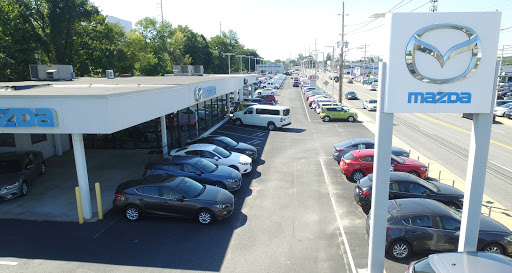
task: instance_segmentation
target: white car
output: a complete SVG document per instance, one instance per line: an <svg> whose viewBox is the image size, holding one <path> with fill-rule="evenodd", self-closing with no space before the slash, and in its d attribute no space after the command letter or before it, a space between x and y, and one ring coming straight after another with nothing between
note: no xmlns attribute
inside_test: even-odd
<svg viewBox="0 0 512 273"><path fill-rule="evenodd" d="M368 109L370 111L376 111L377 107L377 100L375 99L366 99L363 103L363 108Z"/></svg>
<svg viewBox="0 0 512 273"><path fill-rule="evenodd" d="M332 99L323 97L319 98L314 99L311 105L312 110L313 109L316 109L318 104L322 102L332 102Z"/></svg>
<svg viewBox="0 0 512 273"><path fill-rule="evenodd" d="M276 89L270 88L265 88L261 90L256 90L255 92L256 96L266 95L270 95L270 94L278 96L276 95L278 95L278 91Z"/></svg>
<svg viewBox="0 0 512 273"><path fill-rule="evenodd" d="M233 152L229 152L222 148L216 145L210 144L193 144L183 148L174 149L170 152L171 156L182 155L199 156L217 165L227 166L232 168L238 171L242 174L249 173L252 169L252 159L245 155L239 153Z"/></svg>

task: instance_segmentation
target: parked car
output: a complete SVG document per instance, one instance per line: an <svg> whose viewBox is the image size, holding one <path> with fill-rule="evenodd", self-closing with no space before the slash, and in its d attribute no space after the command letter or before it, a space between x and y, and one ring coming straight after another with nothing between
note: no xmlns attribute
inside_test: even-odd
<svg viewBox="0 0 512 273"><path fill-rule="evenodd" d="M368 109L370 111L376 111L377 107L377 100L375 99L366 99L363 103L363 108Z"/></svg>
<svg viewBox="0 0 512 273"><path fill-rule="evenodd" d="M266 95L262 95L256 97L258 98L261 98L269 102L273 102L273 103L277 104L278 102L275 97L274 95L270 94Z"/></svg>
<svg viewBox="0 0 512 273"><path fill-rule="evenodd" d="M357 100L358 98L357 93L353 91L349 91L345 93L345 98L349 100L351 99L355 99Z"/></svg>
<svg viewBox="0 0 512 273"><path fill-rule="evenodd" d="M240 126L244 124L250 125L263 126L267 127L271 131L291 124L290 108L282 106L256 105L248 107L245 111L241 111L234 113L232 118L234 121L235 125Z"/></svg>
<svg viewBox="0 0 512 273"><path fill-rule="evenodd" d="M354 79L349 78L347 81L347 83L352 84L354 83L353 80Z"/></svg>
<svg viewBox="0 0 512 273"><path fill-rule="evenodd" d="M264 95L272 94L273 95L278 95L278 91L276 89L270 88L263 88L265 89L255 91L255 93L257 96Z"/></svg>
<svg viewBox="0 0 512 273"><path fill-rule="evenodd" d="M355 150L348 153L343 156L340 162L340 168L345 175L351 178L355 181L358 181L373 172L374 154L374 149L364 149L362 150ZM409 158L396 156L391 154L391 167L393 171L410 173L423 179L427 178L428 171L428 167L424 164L416 160Z"/></svg>
<svg viewBox="0 0 512 273"><path fill-rule="evenodd" d="M489 272L512 272L512 259L503 255L488 252L474 251L469 251L467 252L457 252L435 253L416 261L411 262L406 273L439 273L448 272L444 269L448 269L450 273L481 273L482 271Z"/></svg>
<svg viewBox="0 0 512 273"><path fill-rule="evenodd" d="M503 117L504 116L506 111L510 109L512 109L512 103L508 103L500 106L495 106L494 109L494 113L495 115Z"/></svg>
<svg viewBox="0 0 512 273"><path fill-rule="evenodd" d="M372 91L377 91L377 85L370 82L366 82L364 83L368 83L367 88L367 90Z"/></svg>
<svg viewBox="0 0 512 273"><path fill-rule="evenodd" d="M40 151L26 151L24 152L12 152L0 153L0 199L6 200L26 196L29 191L29 186L36 180L38 176L46 173L46 167L43 155Z"/></svg>
<svg viewBox="0 0 512 273"><path fill-rule="evenodd" d="M356 139L351 139L344 141L340 143L336 143L333 148L332 153L333 158L339 163L342 157L349 152L354 150L371 149L375 149L375 144L374 140L362 138L354 138ZM398 147L392 146L392 154L396 156L409 157L409 151Z"/></svg>
<svg viewBox="0 0 512 273"><path fill-rule="evenodd" d="M244 99L244 101L250 102L258 104L269 105L275 105L275 103L274 102L270 102L261 98L246 98L248 99Z"/></svg>
<svg viewBox="0 0 512 273"><path fill-rule="evenodd" d="M250 157L234 152L229 152L222 148L216 145L210 144L193 144L182 148L178 148L171 151L170 154L171 156L180 155L199 156L204 158L214 164L219 165L227 166L232 168L238 171L243 174L250 172L252 169L252 161Z"/></svg>
<svg viewBox="0 0 512 273"><path fill-rule="evenodd" d="M257 149L253 146L242 142L238 142L228 137L219 135L209 135L204 137L198 138L192 141L188 141L187 144L197 144L201 143L208 144L213 144L218 146L226 150L231 152L235 152L249 156L254 161L257 157Z"/></svg>
<svg viewBox="0 0 512 273"><path fill-rule="evenodd" d="M206 184L222 188L230 191L234 191L239 189L241 185L242 179L240 172L231 168L224 166L218 166L198 156L174 156L170 158L164 158L157 161L146 163L144 176L159 174L171 174L190 178L202 184Z"/></svg>
<svg viewBox="0 0 512 273"><path fill-rule="evenodd" d="M506 111L504 117L507 117L508 119L512 119L512 109L510 109ZM495 116L494 114L494 120L495 118L496 114Z"/></svg>
<svg viewBox="0 0 512 273"><path fill-rule="evenodd" d="M461 212L434 200L415 198L388 200L387 216L386 241L386 250L393 258L401 260L410 256L412 252L451 251L457 251L462 217ZM507 228L495 220L481 214L480 219L480 226L477 245L477 250L506 255L512 254L512 232ZM366 222L366 230L369 234L370 218L371 212L367 217Z"/></svg>
<svg viewBox="0 0 512 273"><path fill-rule="evenodd" d="M323 107L323 109L320 114L320 118L325 122L328 122L332 120L338 119L342 119L347 120L350 122L354 122L358 117L357 113L350 111L349 111L345 108L341 106L325 106L327 107Z"/></svg>
<svg viewBox="0 0 512 273"><path fill-rule="evenodd" d="M398 172L390 172L389 193L389 200L395 199L412 198L419 198L432 199L443 203L455 209L462 209L463 203L464 193L455 187L436 182L426 181L408 173ZM356 203L360 205L364 211L368 211L371 207L372 186L373 180L373 174L370 174L357 182L354 191L354 196Z"/></svg>
<svg viewBox="0 0 512 273"><path fill-rule="evenodd" d="M167 174L160 174L148 176L141 179L127 181L118 185L115 191L115 198L113 202L113 206L117 211L122 211L127 219L131 221L137 221L143 216L165 216L185 218L195 218L202 224L209 224L215 220L220 220L228 217L232 214L234 207L234 198L232 194L221 188L208 185L203 185L189 178Z"/></svg>
<svg viewBox="0 0 512 273"><path fill-rule="evenodd" d="M495 106L501 106L508 103L512 103L512 100L497 100L495 104Z"/></svg>
<svg viewBox="0 0 512 273"><path fill-rule="evenodd" d="M300 82L297 80L298 81L294 80L293 83L293 87L299 87L300 86Z"/></svg>

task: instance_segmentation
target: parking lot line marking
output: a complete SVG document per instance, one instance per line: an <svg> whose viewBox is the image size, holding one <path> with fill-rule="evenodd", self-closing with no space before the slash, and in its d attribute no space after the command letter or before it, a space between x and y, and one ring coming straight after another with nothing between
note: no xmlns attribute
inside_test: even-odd
<svg viewBox="0 0 512 273"><path fill-rule="evenodd" d="M303 101L303 103L307 117L309 122L311 122L308 112L308 111L305 104L304 96L301 94L301 97ZM301 91L302 90L299 90L299 94Z"/></svg>
<svg viewBox="0 0 512 273"><path fill-rule="evenodd" d="M244 127L244 129L256 131L261 132L267 132L269 131L257 129L246 127ZM239 126L228 125L224 125L227 127L240 128Z"/></svg>
<svg viewBox="0 0 512 273"><path fill-rule="evenodd" d="M343 227L341 223L341 220L336 207L331 189L331 188L324 165L320 157L319 161L320 161L326 184L327 184L330 198L337 220L339 228L341 233L345 248L347 251L347 253L349 261L352 271L352 273L357 273L348 243Z"/></svg>
<svg viewBox="0 0 512 273"><path fill-rule="evenodd" d="M261 132L259 133L254 134L251 136L257 137L261 137L265 135L265 133Z"/></svg>
<svg viewBox="0 0 512 273"><path fill-rule="evenodd" d="M246 143L249 144L257 144L261 142L262 141L256 140L252 140Z"/></svg>
<svg viewBox="0 0 512 273"><path fill-rule="evenodd" d="M512 172L512 170L501 165L493 161L489 160L489 162L494 164L510 172Z"/></svg>
<svg viewBox="0 0 512 273"><path fill-rule="evenodd" d="M18 262L2 261L0 261L0 265L8 265L13 266L18 264Z"/></svg>
<svg viewBox="0 0 512 273"><path fill-rule="evenodd" d="M216 132L222 133L234 135L245 137L250 137L252 136L247 135L239 134L231 132L221 131L220 130ZM253 138L264 140L265 138L256 137L251 137Z"/></svg>

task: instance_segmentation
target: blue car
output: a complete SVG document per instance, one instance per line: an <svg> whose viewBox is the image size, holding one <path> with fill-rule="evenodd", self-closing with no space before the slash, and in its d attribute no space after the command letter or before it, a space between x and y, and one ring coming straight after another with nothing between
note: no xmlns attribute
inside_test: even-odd
<svg viewBox="0 0 512 273"><path fill-rule="evenodd" d="M218 166L200 157L194 156L174 156L171 158L165 158L159 161L149 162L146 166L144 176L159 174L171 174L190 178L202 184L206 184L211 185L225 189L229 191L235 191L239 189L241 185L242 179L241 173L227 166Z"/></svg>

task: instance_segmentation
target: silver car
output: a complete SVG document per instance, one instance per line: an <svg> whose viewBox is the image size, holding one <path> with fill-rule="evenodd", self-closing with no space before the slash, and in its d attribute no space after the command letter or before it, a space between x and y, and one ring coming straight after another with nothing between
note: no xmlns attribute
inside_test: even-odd
<svg viewBox="0 0 512 273"><path fill-rule="evenodd" d="M507 110L512 109L512 103L508 103L500 106L496 106L494 109L494 113L495 115L503 117L505 114Z"/></svg>
<svg viewBox="0 0 512 273"><path fill-rule="evenodd" d="M24 152L16 152L0 153L0 198L5 200L25 196L28 192L29 186L38 176L46 173L46 168L42 152L37 151L28 151Z"/></svg>
<svg viewBox="0 0 512 273"><path fill-rule="evenodd" d="M445 273L443 272L464 273L496 272L512 272L512 259L508 257L498 254L486 252L450 252L446 253L432 254L427 257L411 263L406 273L422 272Z"/></svg>

